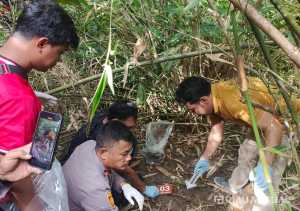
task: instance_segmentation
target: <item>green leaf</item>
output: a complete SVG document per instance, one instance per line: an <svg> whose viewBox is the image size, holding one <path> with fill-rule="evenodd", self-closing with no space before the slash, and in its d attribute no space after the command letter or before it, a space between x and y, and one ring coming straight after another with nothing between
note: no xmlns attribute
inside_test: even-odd
<svg viewBox="0 0 300 211"><path fill-rule="evenodd" d="M93 118L103 95L107 82L107 75L104 71L102 74L99 82L95 93L92 99L91 106L89 113L89 125Z"/></svg>
<svg viewBox="0 0 300 211"><path fill-rule="evenodd" d="M136 101L137 105L143 105L145 103L146 99L145 94L145 89L144 87L140 82L138 88L137 93L137 97Z"/></svg>
<svg viewBox="0 0 300 211"><path fill-rule="evenodd" d="M287 211L292 211L292 209L290 205L286 203L284 205Z"/></svg>
<svg viewBox="0 0 300 211"><path fill-rule="evenodd" d="M288 148L287 146L283 146L279 145L280 146L270 147L265 148L266 150L270 152L275 154L282 155L286 152L287 152Z"/></svg>

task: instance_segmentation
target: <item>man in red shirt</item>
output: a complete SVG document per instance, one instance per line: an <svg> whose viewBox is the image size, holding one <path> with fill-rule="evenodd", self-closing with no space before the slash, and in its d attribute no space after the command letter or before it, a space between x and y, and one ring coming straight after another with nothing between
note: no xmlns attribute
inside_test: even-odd
<svg viewBox="0 0 300 211"><path fill-rule="evenodd" d="M2 73L0 76L0 149L5 150L11 150L19 147L31 142L31 139L34 131L37 118L39 113L41 109L41 104L39 100L36 96L27 80L19 75L14 73L9 73L9 69L7 72ZM17 64L7 59L0 55L0 63L4 71L8 65L17 66ZM5 53L0 53L2 55ZM0 51L2 52L2 48Z"/></svg>
<svg viewBox="0 0 300 211"><path fill-rule="evenodd" d="M12 34L0 49L0 149L5 150L11 150L31 142L35 127L38 115L41 109L41 104L27 80L27 74L33 69L44 72L55 65L63 52L70 48L77 48L79 41L74 24L71 18L55 1L47 0L42 1L36 1L26 6L17 21L15 29ZM26 203L26 199L23 198L22 202Z"/></svg>

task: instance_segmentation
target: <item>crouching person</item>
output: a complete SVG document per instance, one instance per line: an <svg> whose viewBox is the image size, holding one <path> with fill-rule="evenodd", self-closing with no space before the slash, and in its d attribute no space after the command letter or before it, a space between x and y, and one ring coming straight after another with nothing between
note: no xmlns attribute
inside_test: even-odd
<svg viewBox="0 0 300 211"><path fill-rule="evenodd" d="M86 142L77 147L63 167L65 177L68 189L69 203L71 211L106 211L111 210L116 211L119 209L115 204L112 194L112 189L122 192L125 198L133 205L135 200L138 204L140 211L143 208L144 198L141 193L130 185L121 177L114 170L123 170L127 167L131 157L132 146L135 141L135 137L125 125L119 121L111 121L102 128L103 131L97 136L96 141L92 140Z"/></svg>

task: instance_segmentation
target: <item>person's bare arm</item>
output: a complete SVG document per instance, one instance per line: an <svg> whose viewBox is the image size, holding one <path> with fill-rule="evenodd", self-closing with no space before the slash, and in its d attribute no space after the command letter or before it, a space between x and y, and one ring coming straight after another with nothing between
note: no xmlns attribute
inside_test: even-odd
<svg viewBox="0 0 300 211"><path fill-rule="evenodd" d="M217 149L217 148L222 141L224 136L224 121L221 119L213 119L211 123L211 129L208 138L208 140L206 148L201 157L207 160L214 154Z"/></svg>
<svg viewBox="0 0 300 211"><path fill-rule="evenodd" d="M257 121L258 127L262 130L264 137L266 147L274 147L280 145L283 133L283 126L277 118L270 113L268 112L263 112L261 116ZM271 165L274 158L273 154L267 151L266 156L266 160L269 165Z"/></svg>
<svg viewBox="0 0 300 211"><path fill-rule="evenodd" d="M131 184L141 192L144 192L145 190L145 184L140 178L134 169L133 170L130 166L126 166L128 167L125 170L121 171L115 171L119 174L127 180L128 180L130 184Z"/></svg>

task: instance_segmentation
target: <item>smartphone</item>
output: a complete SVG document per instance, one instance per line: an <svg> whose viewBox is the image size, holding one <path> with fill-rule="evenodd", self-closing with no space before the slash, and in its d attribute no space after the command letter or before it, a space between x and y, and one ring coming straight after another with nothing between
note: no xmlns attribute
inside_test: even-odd
<svg viewBox="0 0 300 211"><path fill-rule="evenodd" d="M49 170L52 165L54 154L62 124L62 115L58 113L47 112L45 111L40 111L35 131L33 136L32 145L29 153L33 156L29 162L31 165L38 167L42 169Z"/></svg>

